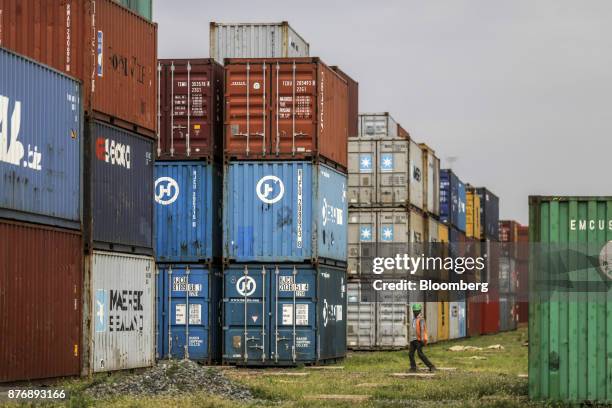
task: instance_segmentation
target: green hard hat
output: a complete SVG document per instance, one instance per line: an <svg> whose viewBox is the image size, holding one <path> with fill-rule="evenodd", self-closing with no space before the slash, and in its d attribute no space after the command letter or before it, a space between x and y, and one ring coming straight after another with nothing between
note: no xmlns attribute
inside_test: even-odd
<svg viewBox="0 0 612 408"><path fill-rule="evenodd" d="M417 303L416 303L412 305L412 310L415 311L421 311L422 309L422 308L421 304Z"/></svg>

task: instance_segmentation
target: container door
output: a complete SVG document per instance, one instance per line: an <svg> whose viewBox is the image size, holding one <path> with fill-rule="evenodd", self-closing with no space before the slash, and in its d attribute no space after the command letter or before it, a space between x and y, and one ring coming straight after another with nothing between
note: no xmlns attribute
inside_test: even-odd
<svg viewBox="0 0 612 408"><path fill-rule="evenodd" d="M409 168L409 151L408 153L409 142L405 140L398 140L394 141L377 141L378 148L374 171L376 172L376 194L377 192L376 202L380 204L395 205L403 205L409 202L408 192Z"/></svg>
<svg viewBox="0 0 612 408"><path fill-rule="evenodd" d="M165 83L163 87L165 94L160 103L164 104L160 126L163 126L162 143L163 157L169 156L190 157L204 157L214 154L214 124L218 122L215 117L218 108L213 105L222 102L216 100L215 90L221 86L213 76L214 67L210 64L201 64L196 61L182 60L163 65Z"/></svg>
<svg viewBox="0 0 612 408"><path fill-rule="evenodd" d="M279 63L269 65L272 72L271 95L272 104L271 129L272 137L270 141L270 146L272 154L285 157L306 156L316 152L317 148L316 142L317 124L317 70L318 64L310 63Z"/></svg>
<svg viewBox="0 0 612 408"><path fill-rule="evenodd" d="M445 301L438 302L438 340L440 341L449 339L449 323L450 315L449 302Z"/></svg>
<svg viewBox="0 0 612 408"><path fill-rule="evenodd" d="M393 291L379 291L378 294L376 326L376 345L380 348L405 348L409 343L409 323L410 325L408 299L405 293Z"/></svg>
<svg viewBox="0 0 612 408"><path fill-rule="evenodd" d="M268 63L246 63L226 66L226 97L225 144L226 154L231 157L246 158L257 158L270 155L269 113L268 107L270 98L269 91L270 76Z"/></svg>
<svg viewBox="0 0 612 408"><path fill-rule="evenodd" d="M377 185L376 181L377 155L376 151L378 142L365 140L350 140L348 144L349 153L348 168L348 198L351 205L360 206L371 206L375 199Z"/></svg>
<svg viewBox="0 0 612 408"><path fill-rule="evenodd" d="M168 306L166 313L168 318L166 334L164 340L168 358L186 358L203 361L208 359L209 341L209 309L210 305L209 290L209 271L197 266L187 266L167 269L165 291L165 302Z"/></svg>
<svg viewBox="0 0 612 408"><path fill-rule="evenodd" d="M311 268L300 268L283 265L270 270L272 281L270 288L270 297L273 310L270 328L271 350L271 358L276 363L293 363L303 361L315 361L317 323L316 318L316 295L317 291L316 282L316 271Z"/></svg>
<svg viewBox="0 0 612 408"><path fill-rule="evenodd" d="M244 266L233 266L225 272L224 280L224 359L242 364L268 363L270 356L270 295L270 272L262 266Z"/></svg>
<svg viewBox="0 0 612 408"><path fill-rule="evenodd" d="M347 323L348 327L347 334L347 342L348 348L357 350L362 349L371 349L375 347L376 308L376 303L372 301L374 299L367 299L367 295L373 294L373 290L362 291L362 283L356 282L347 284L348 303L347 306Z"/></svg>

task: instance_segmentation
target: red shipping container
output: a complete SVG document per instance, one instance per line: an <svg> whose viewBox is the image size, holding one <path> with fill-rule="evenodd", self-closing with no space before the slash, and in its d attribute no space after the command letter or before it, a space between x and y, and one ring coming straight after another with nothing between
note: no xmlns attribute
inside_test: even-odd
<svg viewBox="0 0 612 408"><path fill-rule="evenodd" d="M80 232L0 220L0 382L80 375L81 332L82 248Z"/></svg>
<svg viewBox="0 0 612 408"><path fill-rule="evenodd" d="M485 294L482 302L480 303L481 307L481 334L494 334L499 332L500 326L500 316L499 293L490 290L489 292Z"/></svg>
<svg viewBox="0 0 612 408"><path fill-rule="evenodd" d="M0 45L52 67L83 81L84 108L97 118L153 137L157 127L156 103L157 81L157 26L111 0L0 0Z"/></svg>
<svg viewBox="0 0 612 408"><path fill-rule="evenodd" d="M348 89L346 81L317 58L283 58L279 59L225 59L225 136L224 151L227 159L249 160L264 159L278 160L299 159L317 159L345 170L347 166L348 126Z"/></svg>
<svg viewBox="0 0 612 408"><path fill-rule="evenodd" d="M472 295L468 297L467 306L467 317L466 321L467 327L467 335L471 337L478 336L481 334L482 316L482 308L480 303L484 301L484 297L481 295Z"/></svg>
<svg viewBox="0 0 612 408"><path fill-rule="evenodd" d="M224 74L223 67L212 59L161 59L158 66L160 87L159 103L160 116L157 155L159 159L177 159L206 158L221 157L223 148L223 82Z"/></svg>
<svg viewBox="0 0 612 408"><path fill-rule="evenodd" d="M347 82L348 90L348 133L349 137L358 137L359 104L359 83L343 71L337 66L330 67L343 78Z"/></svg>

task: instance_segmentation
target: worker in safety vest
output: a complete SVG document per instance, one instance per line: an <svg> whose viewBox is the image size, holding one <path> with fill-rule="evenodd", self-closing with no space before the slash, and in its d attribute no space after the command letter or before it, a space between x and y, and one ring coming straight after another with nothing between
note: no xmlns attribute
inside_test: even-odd
<svg viewBox="0 0 612 408"><path fill-rule="evenodd" d="M414 355L416 350L421 361L429 368L429 371L435 371L436 369L423 352L423 346L427 344L428 339L426 322L422 314L422 305L417 303L412 305L413 314L412 327L412 332L409 352L410 366L410 371L416 371L417 369Z"/></svg>

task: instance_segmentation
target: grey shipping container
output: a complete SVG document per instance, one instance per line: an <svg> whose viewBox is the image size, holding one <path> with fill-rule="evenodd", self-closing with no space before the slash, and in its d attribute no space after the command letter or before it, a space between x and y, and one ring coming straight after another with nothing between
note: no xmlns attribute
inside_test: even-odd
<svg viewBox="0 0 612 408"><path fill-rule="evenodd" d="M499 331L505 331L516 330L518 321L518 316L516 312L516 297L511 294L501 294L499 298L499 314L500 312L499 321Z"/></svg>
<svg viewBox="0 0 612 408"><path fill-rule="evenodd" d="M30 222L81 229L81 161L82 115L81 88L79 82L50 68L0 48L0 186L0 216Z"/></svg>
<svg viewBox="0 0 612 408"><path fill-rule="evenodd" d="M209 55L223 65L225 58L275 58L298 57L309 57L309 45L287 22L273 23L226 23L210 22L210 42Z"/></svg>
<svg viewBox="0 0 612 408"><path fill-rule="evenodd" d="M320 265L288 264L269 265L261 264L233 264L226 267L224 274L223 319L223 361L230 364L247 365L281 365L314 364L342 359L346 353L346 273L344 269Z"/></svg>
<svg viewBox="0 0 612 408"><path fill-rule="evenodd" d="M435 215L439 215L440 174L440 159L435 155L435 151L425 144L423 143L419 144L423 153L423 163L422 167L423 181L423 210Z"/></svg>
<svg viewBox="0 0 612 408"><path fill-rule="evenodd" d="M388 209L353 209L349 212L348 235L348 274L353 277L371 274L373 258L378 256L391 257L398 253L404 253L408 251L410 241L410 230L409 226L410 218L409 212L404 208L390 208Z"/></svg>
<svg viewBox="0 0 612 408"><path fill-rule="evenodd" d="M384 112L382 113L365 113L359 114L358 121L358 138L362 140L371 139L383 139L396 138L400 137L398 130L398 124L388 112Z"/></svg>
<svg viewBox="0 0 612 408"><path fill-rule="evenodd" d="M86 287L89 291L84 311L87 354L84 358L88 366L84 368L86 372L102 372L151 366L155 360L155 265L152 257L98 251L94 251L92 255L86 257Z"/></svg>
<svg viewBox="0 0 612 408"><path fill-rule="evenodd" d="M371 282L352 281L347 286L348 299L347 308L347 345L349 349L358 350L390 350L408 348L412 334L411 324L413 316L411 309L413 304L418 303L423 306L431 342L435 342L437 338L437 302L424 302L426 292L418 291L378 291L373 289ZM431 310L427 311L428 306Z"/></svg>
<svg viewBox="0 0 612 408"><path fill-rule="evenodd" d="M94 248L123 252L152 253L153 202L154 192L153 184L154 168L154 141L131 132L96 121L89 121L88 126L88 149L86 158L85 193L85 215L84 228L87 248L93 243Z"/></svg>

